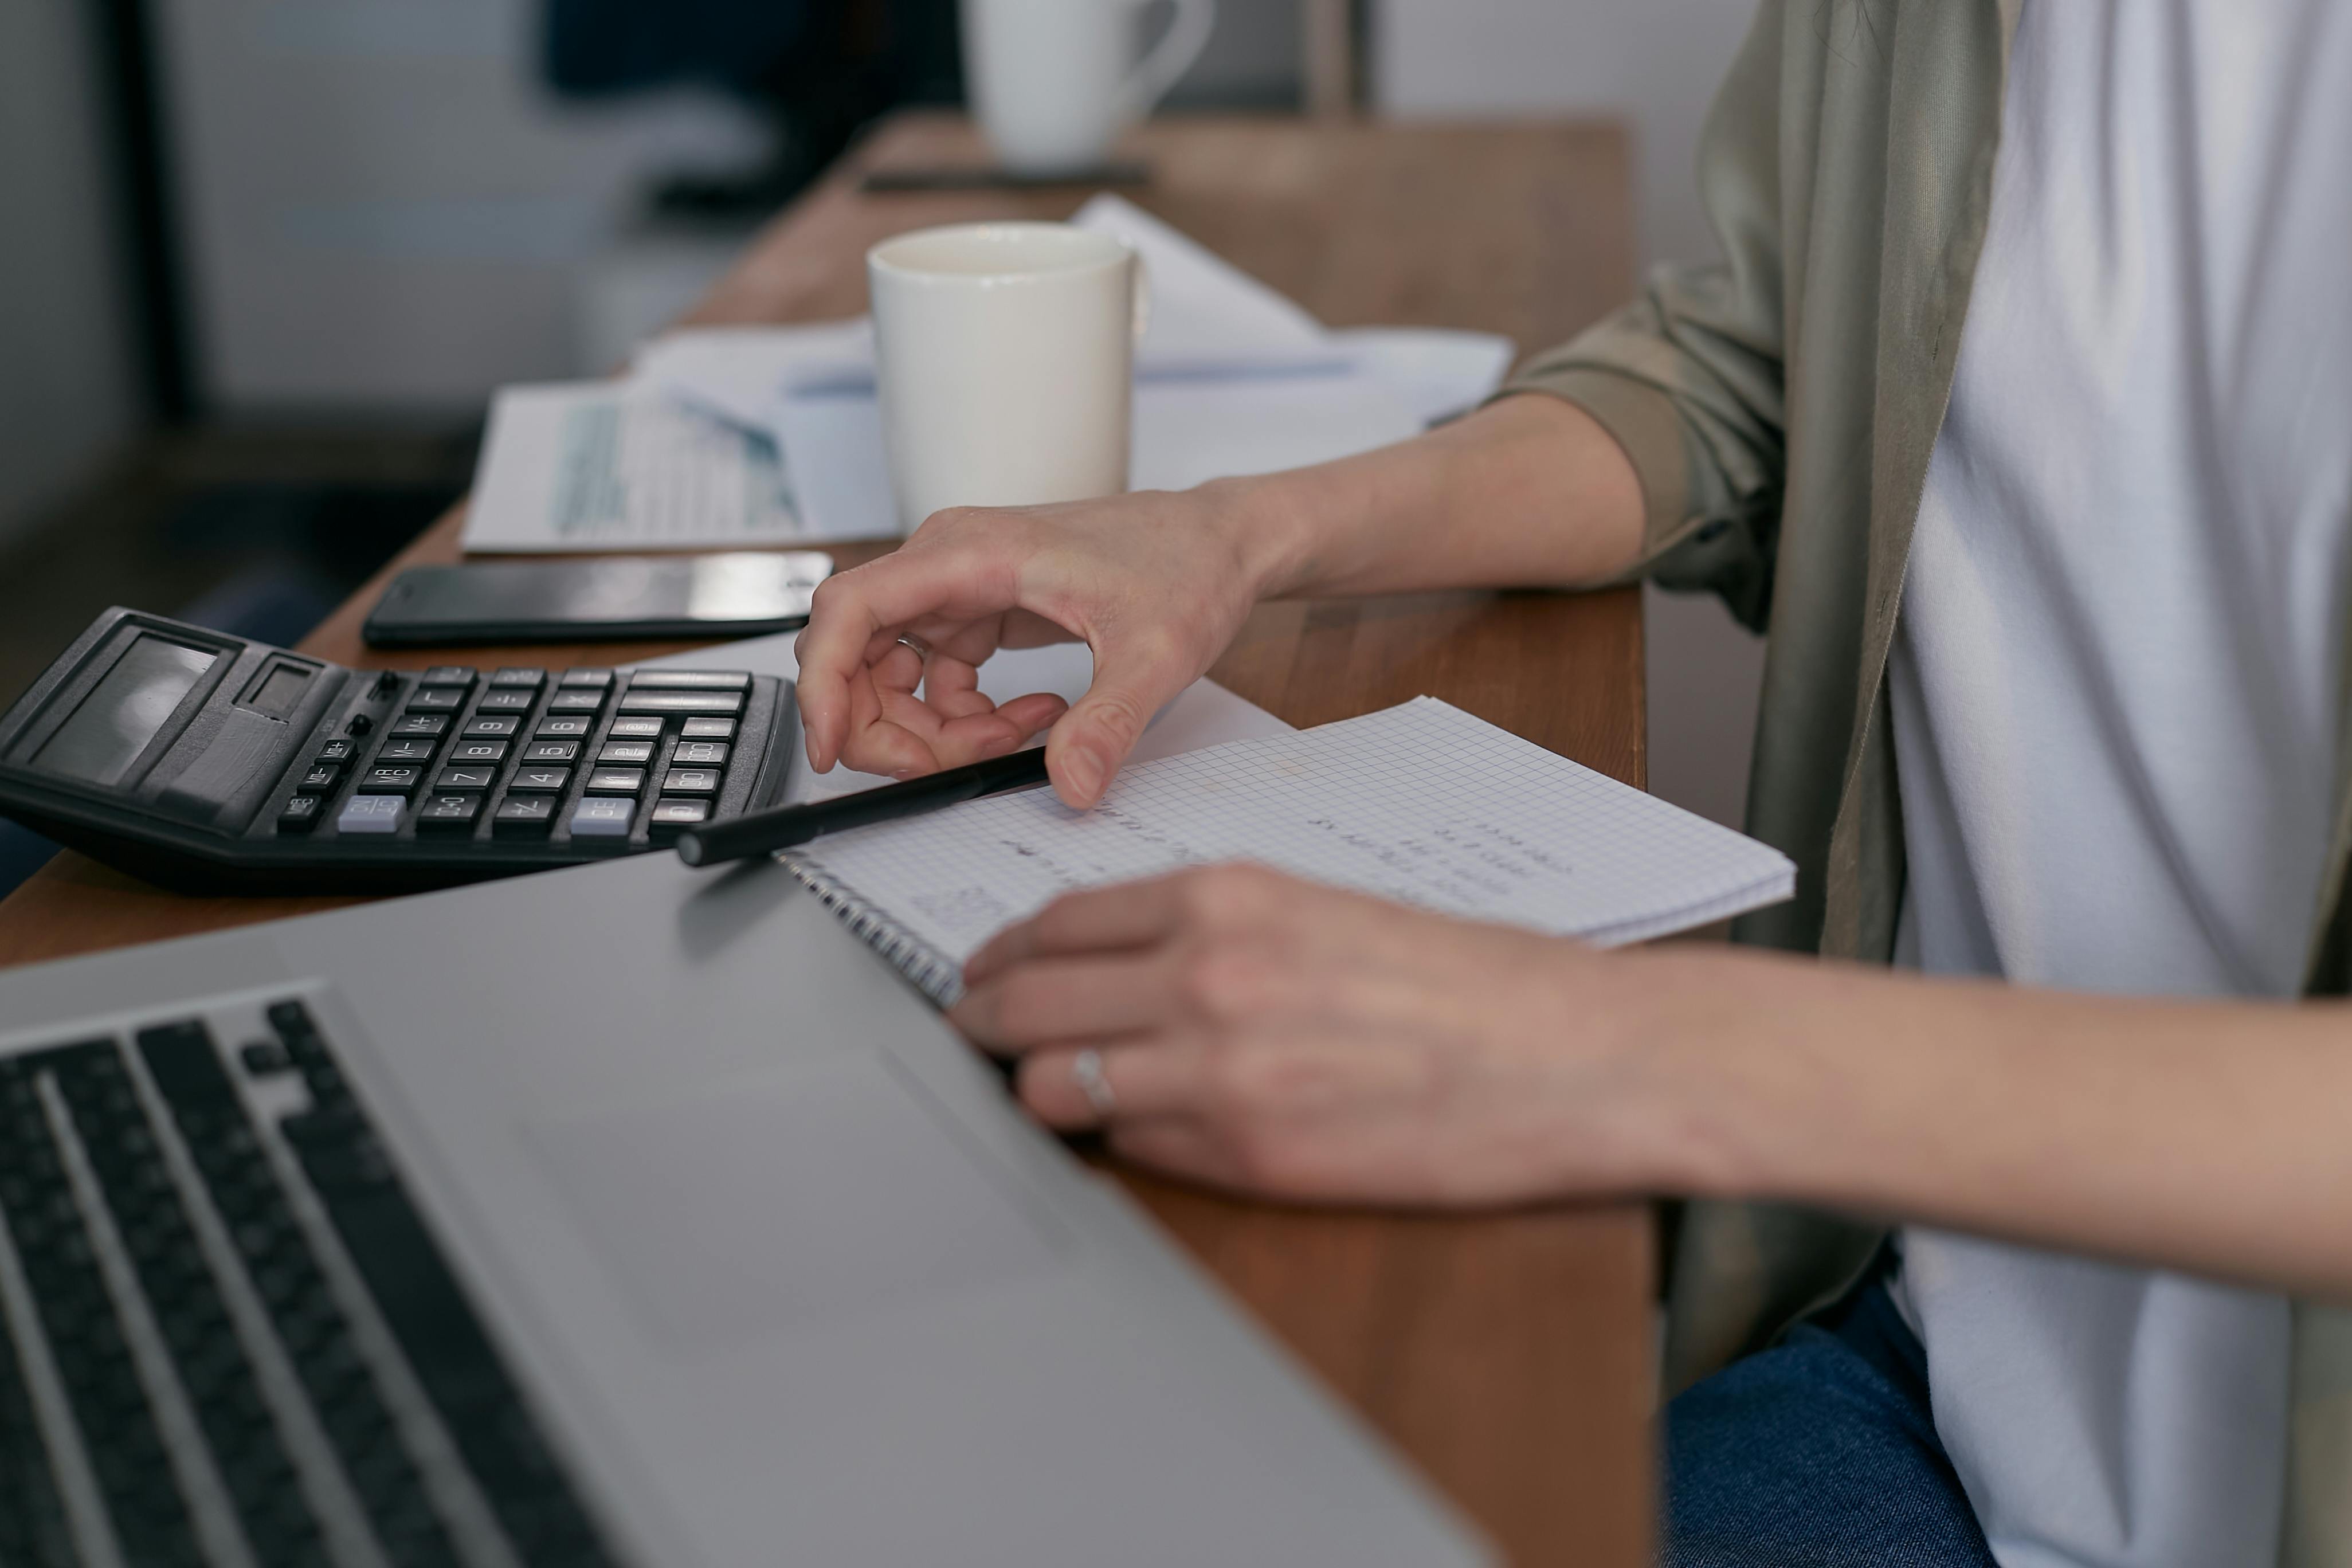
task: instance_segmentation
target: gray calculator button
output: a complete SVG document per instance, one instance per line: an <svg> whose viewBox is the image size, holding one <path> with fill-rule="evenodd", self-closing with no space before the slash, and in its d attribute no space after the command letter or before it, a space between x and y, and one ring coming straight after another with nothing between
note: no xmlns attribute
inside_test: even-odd
<svg viewBox="0 0 2352 1568"><path fill-rule="evenodd" d="M434 667L426 669L419 679L420 685L425 687L453 686L462 688L470 686L476 679L476 670L468 667Z"/></svg>
<svg viewBox="0 0 2352 1568"><path fill-rule="evenodd" d="M509 750L510 742L501 740L468 740L460 742L452 749L448 760L454 763L493 763L503 761Z"/></svg>
<svg viewBox="0 0 2352 1568"><path fill-rule="evenodd" d="M278 828L280 834L295 835L310 833L320 819L326 803L322 797L312 795L300 795L288 800L278 819Z"/></svg>
<svg viewBox="0 0 2352 1568"><path fill-rule="evenodd" d="M485 692L477 708L477 713L506 712L518 713L530 710L537 699L533 689L500 687Z"/></svg>
<svg viewBox="0 0 2352 1568"><path fill-rule="evenodd" d="M412 693L406 706L410 712L448 712L463 707L466 698L466 689L454 687L424 687Z"/></svg>
<svg viewBox="0 0 2352 1568"><path fill-rule="evenodd" d="M693 768L671 768L662 786L665 795L715 795L719 787L721 773L718 769Z"/></svg>
<svg viewBox="0 0 2352 1568"><path fill-rule="evenodd" d="M569 740L560 741L541 740L525 746L520 761L527 764L568 764L577 761L582 742Z"/></svg>
<svg viewBox="0 0 2352 1568"><path fill-rule="evenodd" d="M608 732L609 738L615 740L658 740L663 735L665 721L658 717L624 717L615 720Z"/></svg>
<svg viewBox="0 0 2352 1568"><path fill-rule="evenodd" d="M573 838L594 837L625 838L629 834L636 805L631 799L591 796L582 799L575 807L569 825Z"/></svg>
<svg viewBox="0 0 2352 1568"><path fill-rule="evenodd" d="M392 835L398 831L406 801L397 795L356 795L345 803L337 820L337 832L343 835Z"/></svg>
<svg viewBox="0 0 2352 1568"><path fill-rule="evenodd" d="M613 670L608 668L590 668L584 667L568 670L560 677L559 685L565 687L592 687L600 689L609 686L613 679Z"/></svg>
<svg viewBox="0 0 2352 1568"><path fill-rule="evenodd" d="M634 795L643 789L646 778L646 770L639 768L599 768L592 773L585 787L589 793Z"/></svg>
<svg viewBox="0 0 2352 1568"><path fill-rule="evenodd" d="M705 799L664 797L657 801L648 820L652 825L661 826L681 826L698 825L709 819L711 804Z"/></svg>
<svg viewBox="0 0 2352 1568"><path fill-rule="evenodd" d="M593 712L600 709L604 700L604 692L602 687L574 687L567 686L558 689L549 700L549 712Z"/></svg>
<svg viewBox="0 0 2352 1568"><path fill-rule="evenodd" d="M320 765L310 768L297 784L297 791L306 795L332 791L340 777L340 770L331 765Z"/></svg>
<svg viewBox="0 0 2352 1568"><path fill-rule="evenodd" d="M686 690L666 689L639 690L632 689L620 699L620 711L625 714L735 715L740 711L745 699L741 690Z"/></svg>
<svg viewBox="0 0 2352 1568"><path fill-rule="evenodd" d="M629 685L632 691L654 689L690 690L747 690L751 682L751 675L742 671L705 671L646 670L634 673Z"/></svg>
<svg viewBox="0 0 2352 1568"><path fill-rule="evenodd" d="M408 714L394 722L388 732L394 735L431 737L439 736L446 731L451 722L450 715L444 713L423 712Z"/></svg>
<svg viewBox="0 0 2352 1568"><path fill-rule="evenodd" d="M731 750L728 744L710 742L682 742L677 748L671 759L673 763L709 766L724 766Z"/></svg>
<svg viewBox="0 0 2352 1568"><path fill-rule="evenodd" d="M592 717L570 716L551 716L541 719L534 733L541 738L572 739L583 739L593 731L595 721Z"/></svg>
<svg viewBox="0 0 2352 1568"><path fill-rule="evenodd" d="M545 669L533 667L507 667L496 670L490 679L490 686L500 688L520 688L535 690L545 682Z"/></svg>
<svg viewBox="0 0 2352 1568"><path fill-rule="evenodd" d="M614 742L606 743L600 752L596 761L603 764L640 765L649 763L653 759L656 743L649 742Z"/></svg>
<svg viewBox="0 0 2352 1568"><path fill-rule="evenodd" d="M431 759L437 742L430 739L404 738L389 741L380 748L375 760L379 762L422 762Z"/></svg>
<svg viewBox="0 0 2352 1568"><path fill-rule="evenodd" d="M483 799L478 795L465 794L433 796L420 806L415 816L420 831L451 832L470 829L479 817Z"/></svg>
<svg viewBox="0 0 2352 1568"><path fill-rule="evenodd" d="M509 714L492 714L478 716L469 720L460 733L467 738L490 738L508 737L516 734L521 721L520 716Z"/></svg>
<svg viewBox="0 0 2352 1568"><path fill-rule="evenodd" d="M445 768L434 782L433 788L439 793L488 790L495 781L496 770L490 767L453 766Z"/></svg>
<svg viewBox="0 0 2352 1568"><path fill-rule="evenodd" d="M732 741L735 731L735 720L721 718L697 717L685 719L681 728L682 737L690 740Z"/></svg>
<svg viewBox="0 0 2352 1568"><path fill-rule="evenodd" d="M569 768L526 768L518 770L509 785L509 793L561 793L568 786L572 773Z"/></svg>

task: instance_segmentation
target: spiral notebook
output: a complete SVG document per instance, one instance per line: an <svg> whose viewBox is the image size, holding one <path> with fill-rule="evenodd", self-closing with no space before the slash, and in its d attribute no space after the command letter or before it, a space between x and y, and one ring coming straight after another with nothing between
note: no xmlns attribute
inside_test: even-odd
<svg viewBox="0 0 2352 1568"><path fill-rule="evenodd" d="M920 817L842 832L784 857L793 872L940 1005L953 1004L964 962L995 931L1038 910L1064 891L1151 876L1192 865L1244 859L1432 910L1616 946L1691 928L1785 900L1793 893L1794 864L1776 850L1560 757L1435 699L1423 697L1383 711L1302 731L1209 747L1128 769L1093 812L1071 811L1045 789L978 800Z"/></svg>

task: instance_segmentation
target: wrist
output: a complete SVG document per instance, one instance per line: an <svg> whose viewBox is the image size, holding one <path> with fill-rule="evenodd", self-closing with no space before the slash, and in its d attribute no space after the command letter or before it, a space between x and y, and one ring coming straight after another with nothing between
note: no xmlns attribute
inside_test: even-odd
<svg viewBox="0 0 2352 1568"><path fill-rule="evenodd" d="M1244 585L1255 602L1295 595L1306 586L1316 549L1313 507L1308 493L1285 474L1209 480L1197 490L1236 561Z"/></svg>

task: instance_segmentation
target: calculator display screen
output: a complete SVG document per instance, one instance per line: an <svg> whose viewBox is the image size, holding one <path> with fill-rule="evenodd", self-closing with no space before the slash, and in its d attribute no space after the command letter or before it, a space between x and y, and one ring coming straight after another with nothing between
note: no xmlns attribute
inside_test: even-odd
<svg viewBox="0 0 2352 1568"><path fill-rule="evenodd" d="M115 784L155 736L184 698L215 663L219 655L145 635L135 640L32 760L40 770L94 784Z"/></svg>

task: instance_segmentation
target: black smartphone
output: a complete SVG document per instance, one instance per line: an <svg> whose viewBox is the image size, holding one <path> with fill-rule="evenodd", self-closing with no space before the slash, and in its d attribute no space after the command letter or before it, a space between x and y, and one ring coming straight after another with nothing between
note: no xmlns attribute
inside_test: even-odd
<svg viewBox="0 0 2352 1568"><path fill-rule="evenodd" d="M371 647L394 647L660 638L717 638L759 635L793 629L805 624L814 589L834 570L831 556L813 551L651 557L619 556L586 561L482 563L412 568L397 575L370 613L362 635Z"/></svg>

